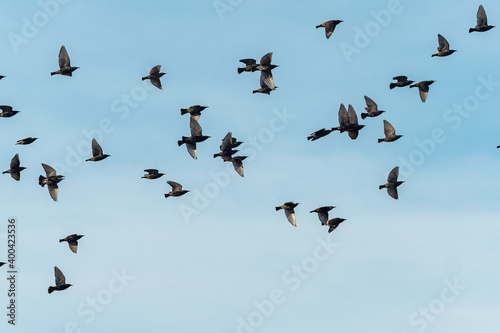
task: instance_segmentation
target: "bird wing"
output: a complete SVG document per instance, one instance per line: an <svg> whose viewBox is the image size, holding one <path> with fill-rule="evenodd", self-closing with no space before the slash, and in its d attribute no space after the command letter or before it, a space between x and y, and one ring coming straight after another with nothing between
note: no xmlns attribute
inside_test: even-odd
<svg viewBox="0 0 500 333"><path fill-rule="evenodd" d="M326 225L326 224L328 220L328 212L319 212L318 214L319 220L320 220L322 225Z"/></svg>
<svg viewBox="0 0 500 333"><path fill-rule="evenodd" d="M198 136L202 136L202 129L198 121L191 117L190 120L190 124L191 136L193 137Z"/></svg>
<svg viewBox="0 0 500 333"><path fill-rule="evenodd" d="M419 85L419 94L422 101L423 102L425 102L428 95L429 88L426 86L423 88L422 89Z"/></svg>
<svg viewBox="0 0 500 333"><path fill-rule="evenodd" d="M444 51L449 50L449 44L448 42L442 35L438 34L438 44L439 42L438 52L440 52Z"/></svg>
<svg viewBox="0 0 500 333"><path fill-rule="evenodd" d="M231 148L232 140L232 134L233 133L229 132L228 133L224 138L222 141L221 147L220 147L222 151L225 150L229 149Z"/></svg>
<svg viewBox="0 0 500 333"><path fill-rule="evenodd" d="M242 60L238 60L248 66L249 65L254 65L256 64L256 60L254 59L240 59Z"/></svg>
<svg viewBox="0 0 500 333"><path fill-rule="evenodd" d="M359 133L359 131L357 130L355 131L348 131L348 134L351 139L354 140L358 137Z"/></svg>
<svg viewBox="0 0 500 333"><path fill-rule="evenodd" d="M294 226L296 226L296 222L295 213L293 209L285 209L285 214L288 221Z"/></svg>
<svg viewBox="0 0 500 333"><path fill-rule="evenodd" d="M193 159L197 159L197 149L196 144L194 141L193 143L189 142L185 144L188 152Z"/></svg>
<svg viewBox="0 0 500 333"><path fill-rule="evenodd" d="M260 61L260 65L270 65L272 60L272 52L270 52L268 53L262 57Z"/></svg>
<svg viewBox="0 0 500 333"><path fill-rule="evenodd" d="M10 163L10 170L19 168L20 164L19 156L17 153L12 159Z"/></svg>
<svg viewBox="0 0 500 333"><path fill-rule="evenodd" d="M3 112L8 112L13 110L14 109L10 106L5 105L1 105L0 108Z"/></svg>
<svg viewBox="0 0 500 333"><path fill-rule="evenodd" d="M41 163L42 167L43 167L45 172L46 172L46 177L48 178L57 176L56 175L56 170L51 167L50 166L43 163Z"/></svg>
<svg viewBox="0 0 500 333"><path fill-rule="evenodd" d="M326 38L329 39L331 35L332 35L334 31L336 26L333 21L328 21L324 23L325 31Z"/></svg>
<svg viewBox="0 0 500 333"><path fill-rule="evenodd" d="M53 200L57 202L58 200L58 188L57 184L51 185L49 183L48 188L48 190L50 195Z"/></svg>
<svg viewBox="0 0 500 333"><path fill-rule="evenodd" d="M367 106L366 110L369 112L372 111L376 111L378 108L377 104L370 98L369 97L365 95L364 97L366 102Z"/></svg>
<svg viewBox="0 0 500 333"><path fill-rule="evenodd" d="M162 89L162 87L161 82L159 78L151 78L150 80L152 84L156 87L160 89Z"/></svg>
<svg viewBox="0 0 500 333"><path fill-rule="evenodd" d="M388 176L387 181L389 183L396 183L398 178L399 172L399 168L397 165L396 167L392 169Z"/></svg>
<svg viewBox="0 0 500 333"><path fill-rule="evenodd" d="M349 124L357 125L358 124L358 120L357 115L353 107L349 103L348 110L348 114Z"/></svg>
<svg viewBox="0 0 500 333"><path fill-rule="evenodd" d="M394 79L392 80L397 80L399 82L403 82L407 81L407 76L397 76L392 78Z"/></svg>
<svg viewBox="0 0 500 333"><path fill-rule="evenodd" d="M68 241L68 244L70 249L73 253L77 253L78 243L75 239L74 241Z"/></svg>
<svg viewBox="0 0 500 333"><path fill-rule="evenodd" d="M55 282L56 286L64 285L65 283L65 277L63 273L61 271L56 265L54 268L55 278Z"/></svg>
<svg viewBox="0 0 500 333"><path fill-rule="evenodd" d="M271 71L261 71L260 82L261 88L265 88L267 87L272 90L276 89L275 88L274 81Z"/></svg>
<svg viewBox="0 0 500 333"><path fill-rule="evenodd" d="M158 174L158 170L156 169L145 169L144 172L147 172L149 174Z"/></svg>
<svg viewBox="0 0 500 333"><path fill-rule="evenodd" d="M242 177L244 177L244 172L242 160L237 158L233 158L232 161L233 166L236 172Z"/></svg>
<svg viewBox="0 0 500 333"><path fill-rule="evenodd" d="M340 125L348 125L349 123L349 116L344 104L341 104L338 115Z"/></svg>
<svg viewBox="0 0 500 333"><path fill-rule="evenodd" d="M393 186L389 186L388 188L387 186L387 191L390 196L395 199L398 199L398 196L397 187Z"/></svg>
<svg viewBox="0 0 500 333"><path fill-rule="evenodd" d="M481 4L478 9L477 16L477 26L486 26L487 24L487 16L483 6Z"/></svg>
<svg viewBox="0 0 500 333"><path fill-rule="evenodd" d="M395 135L395 130L394 128L388 121L384 120L384 133L386 137L391 137Z"/></svg>
<svg viewBox="0 0 500 333"><path fill-rule="evenodd" d="M168 184L172 187L172 191L174 192L178 191L182 191L182 185L173 181L167 181Z"/></svg>
<svg viewBox="0 0 500 333"><path fill-rule="evenodd" d="M159 74L159 73L161 69L161 65L158 65L154 67L150 70L150 75L152 75Z"/></svg>
<svg viewBox="0 0 500 333"><path fill-rule="evenodd" d="M103 154L103 151L101 147L94 137L92 140L92 153L94 157L99 156Z"/></svg>
<svg viewBox="0 0 500 333"><path fill-rule="evenodd" d="M66 67L70 67L70 59L68 54L64 45L63 45L60 50L59 57L59 67L62 68Z"/></svg>

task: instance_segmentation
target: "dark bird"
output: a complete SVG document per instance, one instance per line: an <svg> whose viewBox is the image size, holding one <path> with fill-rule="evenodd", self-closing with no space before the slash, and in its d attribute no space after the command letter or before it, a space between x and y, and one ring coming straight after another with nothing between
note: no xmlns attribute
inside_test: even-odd
<svg viewBox="0 0 500 333"><path fill-rule="evenodd" d="M425 102L428 95L429 90L429 86L436 81L432 80L428 81L422 81L409 86L411 87L409 88L418 87L421 100L423 101L421 102Z"/></svg>
<svg viewBox="0 0 500 333"><path fill-rule="evenodd" d="M56 174L56 170L51 167L48 165L42 163L42 167L43 167L46 174L46 178L41 175L39 177L39 185L43 187L46 185L48 186L48 190L51 197L54 201L58 201L58 187L57 183L58 183L64 179L64 176Z"/></svg>
<svg viewBox="0 0 500 333"><path fill-rule="evenodd" d="M229 156L222 156L223 161L228 162L232 162L234 168L237 173L242 177L244 177L244 172L243 165L242 161L248 157L246 156L233 156L235 157Z"/></svg>
<svg viewBox="0 0 500 333"><path fill-rule="evenodd" d="M181 115L183 115L187 113L189 113L191 117L197 120L200 118L201 112L207 108L209 107L207 106L194 105L186 109L182 109L181 107Z"/></svg>
<svg viewBox="0 0 500 333"><path fill-rule="evenodd" d="M395 129L394 128L388 121L384 120L384 130L385 138L379 139L378 138L378 143L385 142L392 142L397 140L403 136L404 135L396 135Z"/></svg>
<svg viewBox="0 0 500 333"><path fill-rule="evenodd" d="M290 202L286 202L282 205L277 207L275 207L276 211L281 210L279 209L284 209L287 220L295 227L296 227L296 221L294 209L299 203Z"/></svg>
<svg viewBox="0 0 500 333"><path fill-rule="evenodd" d="M103 154L103 151L101 147L94 137L92 140L92 151L93 157L86 160L87 161L100 161L110 156L111 155L105 154Z"/></svg>
<svg viewBox="0 0 500 333"><path fill-rule="evenodd" d="M166 74L167 73L160 72L161 68L161 65L157 65L150 70L150 74L142 78L143 81L147 79L149 79L154 86L160 89L162 89L162 87L160 79L162 76Z"/></svg>
<svg viewBox="0 0 500 333"><path fill-rule="evenodd" d="M20 140L17 141L16 145L27 145L33 143L34 141L38 139L39 138L35 138L30 137Z"/></svg>
<svg viewBox="0 0 500 333"><path fill-rule="evenodd" d="M57 266L54 267L55 278L55 282L56 286L50 286L48 289L48 293L50 294L54 291L61 291L66 289L73 285L70 284L66 284L64 274L59 270Z"/></svg>
<svg viewBox="0 0 500 333"><path fill-rule="evenodd" d="M325 34L327 39L329 39L333 32L334 32L335 28L338 24L342 23L344 21L338 20L329 20L331 21L327 21L315 27L318 28L324 27L325 29Z"/></svg>
<svg viewBox="0 0 500 333"><path fill-rule="evenodd" d="M440 57L444 57L450 55L455 52L457 51L455 50L450 50L449 47L450 47L448 42L442 35L438 34L438 41L439 45L437 49L438 51L438 53L432 55L432 57L436 56Z"/></svg>
<svg viewBox="0 0 500 333"><path fill-rule="evenodd" d="M257 66L258 66L255 59L242 59L239 61L243 63L247 66L240 68L238 68L238 74L240 74L243 72L253 72L257 70Z"/></svg>
<svg viewBox="0 0 500 333"><path fill-rule="evenodd" d="M273 69L279 66L271 64L273 52L269 52L261 58L260 63L257 65L256 70L262 71L269 72ZM270 87L272 86L268 85L266 85Z"/></svg>
<svg viewBox="0 0 500 333"><path fill-rule="evenodd" d="M163 173L159 173L157 169L145 169L144 171L149 173L140 178L151 179L155 179L159 178L165 174Z"/></svg>
<svg viewBox="0 0 500 333"><path fill-rule="evenodd" d="M3 172L3 174L8 173L10 173L11 176L14 180L19 181L20 179L20 172L25 169L27 168L23 167L20 167L20 163L19 156L17 153L11 160L10 165L10 169L6 171Z"/></svg>
<svg viewBox="0 0 500 333"><path fill-rule="evenodd" d="M349 126L347 130L348 132L349 137L353 140L354 140L358 137L359 131L366 125L359 125L357 115L353 107L349 103L348 110Z"/></svg>
<svg viewBox="0 0 500 333"><path fill-rule="evenodd" d="M171 181L167 181L168 184L172 187L172 191L167 194L164 195L166 199L167 198L170 196L175 197L181 196L190 191L186 190L182 190L182 185L178 183Z"/></svg>
<svg viewBox="0 0 500 333"><path fill-rule="evenodd" d="M395 199L398 199L398 196L397 187L401 185L405 181L398 181L399 169L398 165L390 172L387 179L387 183L384 184L379 186L379 189L387 188L387 191L390 196Z"/></svg>
<svg viewBox="0 0 500 333"><path fill-rule="evenodd" d="M376 103L370 98L366 96L364 96L367 106L365 109L367 112L368 113L361 113L361 118L364 119L367 117L375 117L385 112L385 111L378 110L378 107Z"/></svg>
<svg viewBox="0 0 500 333"><path fill-rule="evenodd" d="M7 118L11 117L20 112L21 111L16 111L10 106L5 105L1 105L0 108L3 111L0 113L0 117L4 117Z"/></svg>
<svg viewBox="0 0 500 333"><path fill-rule="evenodd" d="M59 240L59 242L64 242L65 240L68 244L70 249L73 253L77 253L78 245L78 240L83 237L85 236L83 235L72 234L64 238Z"/></svg>
<svg viewBox="0 0 500 333"><path fill-rule="evenodd" d="M68 54L64 45L63 45L60 50L59 57L59 65L60 69L56 71L51 73L51 75L59 74L72 77L72 72L79 68L80 67L71 67L70 63L70 59Z"/></svg>
<svg viewBox="0 0 500 333"><path fill-rule="evenodd" d="M187 137L183 136L182 139L178 141L178 145L180 146L185 143L188 151L190 155L193 159L197 159L197 147L196 142L203 142L211 136L206 136L202 135L202 129L198 122L195 118L191 117L190 120L190 124L191 136Z"/></svg>
<svg viewBox="0 0 500 333"><path fill-rule="evenodd" d="M234 154L240 150L234 150L235 146L232 144L234 143L231 132L227 132L229 133L222 139L222 143L220 147L221 152L214 154L214 158L219 157L217 156L226 157L230 157Z"/></svg>
<svg viewBox="0 0 500 333"><path fill-rule="evenodd" d="M326 224L328 220L328 212L336 207L334 206L324 206L311 211L309 212L312 213L318 213L318 217L321 222L322 225L326 225Z"/></svg>
<svg viewBox="0 0 500 333"><path fill-rule="evenodd" d="M480 32L484 32L494 28L494 26L488 25L487 22L487 16L485 11L482 5L480 5L478 9L477 16L477 23L475 27L469 29L469 33L473 32L474 31Z"/></svg>
<svg viewBox="0 0 500 333"><path fill-rule="evenodd" d="M390 89L392 89L396 87L404 87L409 85L413 83L415 81L408 80L407 76L397 76L392 78L394 79L392 80L397 80L397 82L395 83L390 83Z"/></svg>
<svg viewBox="0 0 500 333"><path fill-rule="evenodd" d="M329 225L329 229L328 232L330 233L336 229L339 225L341 223L346 220L342 218L335 218L328 220L325 225Z"/></svg>
<svg viewBox="0 0 500 333"><path fill-rule="evenodd" d="M328 129L322 128L324 129L321 129L312 133L311 135L306 138L309 140L314 141L325 136L329 134L334 130L332 129Z"/></svg>
<svg viewBox="0 0 500 333"><path fill-rule="evenodd" d="M331 131L339 130L341 133L348 130L349 126L349 115L347 110L344 105L345 104L341 104L340 107L338 114L339 124L339 126L331 129L333 130Z"/></svg>

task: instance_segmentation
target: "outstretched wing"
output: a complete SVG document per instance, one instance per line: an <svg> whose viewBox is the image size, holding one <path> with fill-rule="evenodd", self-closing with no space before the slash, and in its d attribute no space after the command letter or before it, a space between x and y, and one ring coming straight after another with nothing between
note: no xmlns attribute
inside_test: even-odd
<svg viewBox="0 0 500 333"><path fill-rule="evenodd" d="M397 182L398 177L399 173L399 166L397 166L393 169L392 169L388 176L387 181L389 183L393 183Z"/></svg>
<svg viewBox="0 0 500 333"><path fill-rule="evenodd" d="M190 124L191 136L193 137L198 136L202 136L202 129L200 125L197 120L192 117L190 117Z"/></svg>
<svg viewBox="0 0 500 333"><path fill-rule="evenodd" d="M233 158L232 161L233 166L236 172L242 177L244 177L244 173L242 160L237 158Z"/></svg>
<svg viewBox="0 0 500 333"><path fill-rule="evenodd" d="M42 167L43 167L45 172L46 172L46 177L48 178L57 176L56 175L56 170L51 167L50 166L43 163L41 163Z"/></svg>
<svg viewBox="0 0 500 333"><path fill-rule="evenodd" d="M394 128L388 121L384 120L384 133L386 137L391 137L395 135L395 130Z"/></svg>
<svg viewBox="0 0 500 333"><path fill-rule="evenodd" d="M397 188L396 186L389 186L387 189L388 194L393 198L397 200L398 199L398 195Z"/></svg>
<svg viewBox="0 0 500 333"><path fill-rule="evenodd" d="M63 45L60 50L59 57L59 67L62 68L66 67L70 67L70 59L68 54L64 45Z"/></svg>
<svg viewBox="0 0 500 333"><path fill-rule="evenodd" d="M150 75L152 75L159 74L159 73L161 69L161 65L158 65L154 67L150 70Z"/></svg>
<svg viewBox="0 0 500 333"><path fill-rule="evenodd" d="M220 147L222 151L225 150L231 149L232 139L232 134L233 133L229 132L228 133L224 138L222 141L221 147Z"/></svg>
<svg viewBox="0 0 500 333"><path fill-rule="evenodd" d="M172 191L174 192L178 191L182 191L182 185L173 181L167 181L168 184L172 187Z"/></svg>
<svg viewBox="0 0 500 333"><path fill-rule="evenodd" d="M102 155L103 153L102 149L98 142L97 142L95 138L93 138L92 141L92 153L94 157Z"/></svg>
<svg viewBox="0 0 500 333"><path fill-rule="evenodd" d="M272 52L270 52L268 53L262 57L260 61L260 65L270 65L272 60Z"/></svg>
<svg viewBox="0 0 500 333"><path fill-rule="evenodd" d="M66 283L65 281L65 277L63 273L61 271L56 265L54 268L55 278L55 282L56 286L64 285Z"/></svg>
<svg viewBox="0 0 500 333"><path fill-rule="evenodd" d="M348 110L348 114L349 124L356 125L358 124L358 120L357 115L353 107L349 103Z"/></svg>
<svg viewBox="0 0 500 333"><path fill-rule="evenodd" d="M487 24L487 16L483 6L481 4L478 9L477 16L477 26L486 26Z"/></svg>
<svg viewBox="0 0 500 333"><path fill-rule="evenodd" d="M19 168L20 164L19 156L17 153L12 159L10 163L10 167L11 171L13 169Z"/></svg>
<svg viewBox="0 0 500 333"><path fill-rule="evenodd" d="M256 64L256 60L254 59L241 59L240 62L241 62L248 66L249 65L254 65Z"/></svg>
<svg viewBox="0 0 500 333"><path fill-rule="evenodd" d="M296 227L296 222L295 213L293 209L285 209L285 214L287 219L292 225Z"/></svg>
<svg viewBox="0 0 500 333"><path fill-rule="evenodd" d="M275 88L274 81L271 71L261 71L260 82L261 88L265 88L267 87L272 90L276 89Z"/></svg>
<svg viewBox="0 0 500 333"><path fill-rule="evenodd" d="M58 200L58 188L57 184L51 185L49 183L48 188L48 190L50 195L53 200L57 202Z"/></svg>
<svg viewBox="0 0 500 333"><path fill-rule="evenodd" d="M438 52L440 52L444 51L449 50L449 44L445 38L442 35L438 34L438 44L439 42Z"/></svg>
<svg viewBox="0 0 500 333"><path fill-rule="evenodd" d="M186 143L187 150L190 155L193 159L197 159L197 149L196 142L190 143L192 142L187 142L189 143Z"/></svg>
<svg viewBox="0 0 500 333"><path fill-rule="evenodd" d="M378 108L377 104L370 98L369 97L365 95L364 97L367 105L366 111L370 112L372 111L376 111Z"/></svg>
<svg viewBox="0 0 500 333"><path fill-rule="evenodd" d="M341 104L338 115L339 121L339 125L348 125L349 123L349 116L344 104Z"/></svg>

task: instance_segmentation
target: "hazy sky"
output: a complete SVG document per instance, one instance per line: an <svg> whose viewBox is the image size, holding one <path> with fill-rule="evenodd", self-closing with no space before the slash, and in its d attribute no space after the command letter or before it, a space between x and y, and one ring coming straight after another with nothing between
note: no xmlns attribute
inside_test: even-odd
<svg viewBox="0 0 500 333"><path fill-rule="evenodd" d="M8 169L11 158L18 152L23 170L20 181L1 175L0 261L7 261L7 218L17 217L17 307L16 328L6 323L8 280L0 279L1 332L271 332L395 332L493 332L500 326L499 235L500 140L498 106L500 101L499 40L500 27L484 33L467 33L475 24L479 2L464 1L278 1L220 0L172 1L109 1L45 0L24 2L2 1L1 75L0 102L22 112L11 118L0 118L1 172ZM341 103L353 105L359 115L365 108L364 94L373 99L386 114L359 121L366 126L355 141L337 131L315 142L306 141L307 136L318 129L338 126L337 113ZM259 73L237 73L238 59L260 57L273 51L275 89L270 96L251 93L259 87ZM198 145L198 161L176 142L189 134L189 117L179 110L197 104L208 106L199 121L208 140ZM240 155L250 156L244 162L245 178L238 176L230 164L212 157L229 130L242 142ZM59 201L55 203L38 183L42 162L51 165L66 178L59 184ZM392 76L406 75L413 81L436 80L423 104L415 88L388 89ZM336 206L329 216L347 219L330 236L311 210L326 205ZM400 165L399 201L377 188L396 165ZM58 52L64 44L76 69L72 77L49 74L58 69ZM53 266L59 267L72 287L49 295L46 288L54 284ZM155 65L162 65L163 91L140 79ZM383 119L387 119L404 138L392 143L376 143L383 135ZM436 52L438 32L458 51L447 58L430 57ZM87 162L93 136L111 157L99 162ZM287 201L296 201L297 229L275 207ZM482 1L491 25L500 25L500 2ZM181 197L164 199L169 179L180 183L190 192ZM73 233L83 234L77 255L57 240ZM343 20L329 40L316 25L332 19ZM149 167L167 174L158 180L140 179ZM15 141L30 136L40 138L29 146L16 146ZM7 277L6 265L0 271Z"/></svg>

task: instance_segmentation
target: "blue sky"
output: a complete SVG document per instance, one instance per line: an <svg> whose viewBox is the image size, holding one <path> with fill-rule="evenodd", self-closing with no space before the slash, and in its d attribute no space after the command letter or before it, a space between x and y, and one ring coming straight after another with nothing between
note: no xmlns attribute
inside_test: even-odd
<svg viewBox="0 0 500 333"><path fill-rule="evenodd" d="M475 24L479 2L353 1L209 1L171 2L166 1L39 1L23 2L5 1L0 4L3 21L0 75L1 103L22 111L12 118L0 119L1 162L5 171L16 152L24 169L19 183L4 174L1 180L0 261L6 261L7 218L18 218L18 308L16 328L0 320L1 331L86 332L132 331L239 332L393 332L492 331L499 327L498 274L498 197L500 161L497 106L499 102L500 78L497 62L500 52L497 27L485 33L467 33ZM338 125L337 114L340 103L351 104L359 114L364 111L364 94L373 99L386 114L359 122L366 125L355 142L337 131L313 143L305 140L311 132ZM237 74L238 59L259 57L273 51L275 89L270 96L251 93L259 87L259 73ZM212 137L199 145L196 161L176 141L189 134L189 119L178 110L196 104L209 106L199 119L204 134ZM245 178L238 176L230 164L212 157L228 131L244 143L240 152L251 157L244 161ZM36 183L43 170L40 163L50 164L66 177L60 184L59 201L54 203L46 190ZM412 81L435 80L425 104L421 102L416 89L388 87L395 75L407 75ZM329 216L347 219L330 236L311 210L326 205L336 206ZM50 76L57 68L60 45L65 45L73 66L80 67L72 77ZM398 201L378 189L394 166L401 166ZM48 295L46 288L54 283L53 266L61 268L72 288ZM287 200L301 203L296 209L297 229L288 224L283 212L273 209ZM97 163L87 162L91 138L96 137L109 158ZM163 91L140 79L159 63L163 69ZM387 119L404 138L392 143L376 143L383 135L383 119ZM458 52L446 58L434 58L440 32ZM500 3L483 0L490 24L500 25ZM166 180L179 182L190 192L182 197L165 199L163 194L171 190ZM59 239L73 233L83 234L76 256ZM329 40L316 25L331 19L343 20ZM167 175L157 180L140 179L146 168L156 168ZM15 141L32 135L40 139L29 146L16 146ZM8 290L7 279L2 279L0 290ZM2 305L9 302L5 292L1 292Z"/></svg>

